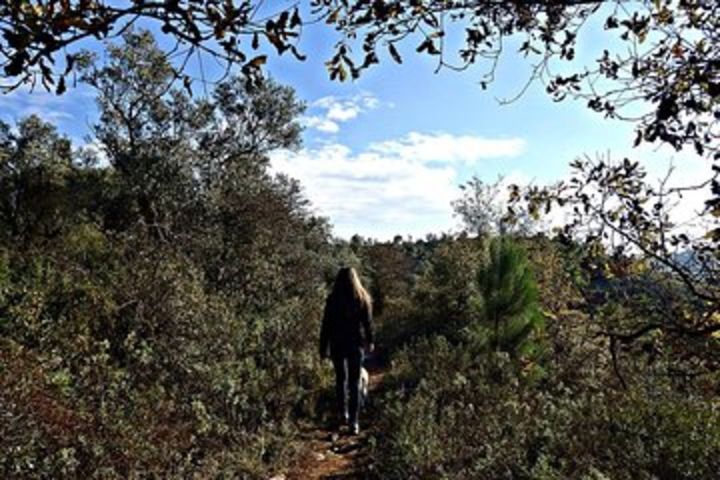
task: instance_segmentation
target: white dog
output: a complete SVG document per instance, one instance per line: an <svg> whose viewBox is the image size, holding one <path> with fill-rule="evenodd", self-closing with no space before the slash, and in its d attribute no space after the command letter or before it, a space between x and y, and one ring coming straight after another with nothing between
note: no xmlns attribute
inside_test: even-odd
<svg viewBox="0 0 720 480"><path fill-rule="evenodd" d="M366 404L368 397L369 378L369 374L367 370L363 367L361 367L360 376L360 396L362 405Z"/></svg>

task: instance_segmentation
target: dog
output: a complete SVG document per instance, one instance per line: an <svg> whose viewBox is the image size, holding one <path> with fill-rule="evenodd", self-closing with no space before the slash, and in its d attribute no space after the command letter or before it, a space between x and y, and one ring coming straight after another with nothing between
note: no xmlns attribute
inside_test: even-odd
<svg viewBox="0 0 720 480"><path fill-rule="evenodd" d="M361 367L360 374L360 397L361 405L366 405L368 400L369 378L369 374L367 370L363 367Z"/></svg>

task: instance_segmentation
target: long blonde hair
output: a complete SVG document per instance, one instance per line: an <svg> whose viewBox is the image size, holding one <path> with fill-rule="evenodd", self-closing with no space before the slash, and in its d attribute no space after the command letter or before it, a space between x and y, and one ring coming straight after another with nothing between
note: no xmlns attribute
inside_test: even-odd
<svg viewBox="0 0 720 480"><path fill-rule="evenodd" d="M336 299L348 300L352 299L358 305L371 310L372 304L372 299L368 292L364 288L356 271L353 267L342 267L337 273L331 295Z"/></svg>

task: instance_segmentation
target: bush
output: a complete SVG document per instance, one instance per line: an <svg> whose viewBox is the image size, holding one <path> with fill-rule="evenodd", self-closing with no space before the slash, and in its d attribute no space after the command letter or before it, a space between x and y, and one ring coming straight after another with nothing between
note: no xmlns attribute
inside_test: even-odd
<svg viewBox="0 0 720 480"><path fill-rule="evenodd" d="M91 161L78 162L69 141L35 116L23 121L15 131L0 123L0 204L0 256L0 477L63 478L204 477L261 478L291 461L297 417L310 411L327 380L317 356L317 334L324 301L324 271L338 266L330 245L327 222L311 214L296 182L269 174L267 150L298 145L300 129L295 120L303 108L290 90L267 80L249 91L238 78L219 85L212 100L195 101L171 88L173 70L157 62L157 48L148 32L126 32L126 46L111 48L107 68L90 68L85 78L98 88L101 117L95 131L111 165L100 167Z"/></svg>
<svg viewBox="0 0 720 480"><path fill-rule="evenodd" d="M665 388L662 393L639 387L629 392L572 387L546 380L555 372L549 372L545 380L538 382L524 369L515 364L504 353L496 354L491 369L485 358L472 357L468 352L438 337L413 343L397 355L394 361L397 373L390 380L396 386L383 400L382 432L374 452L379 478L416 478L559 479L563 478L664 479L712 479L720 465L720 410L700 396L681 394Z"/></svg>
<svg viewBox="0 0 720 480"><path fill-rule="evenodd" d="M647 356L628 348L616 353L632 363L614 367L608 339L597 334L587 314L573 308L579 300L570 283L564 283L574 257L552 242L525 240L535 265L529 264L521 250L507 240L490 240L486 256L460 242L439 247L430 271L421 280L405 311L422 312L422 328L405 332L405 345L393 354L387 392L382 398L379 433L374 444L375 468L378 478L578 479L713 479L720 465L720 414L715 397L719 378L716 373L678 384L673 357L662 356L663 339L656 339L657 345ZM442 308L429 308L440 298L436 305L465 305L451 321ZM507 323L510 335L493 338L495 318ZM539 268L542 282L537 297L531 267ZM453 303L452 295L460 292L473 301ZM546 328L540 328L539 311L545 311ZM616 368L622 368L626 379L619 382ZM532 325L529 335L513 335Z"/></svg>
<svg viewBox="0 0 720 480"><path fill-rule="evenodd" d="M441 334L457 340L462 329L476 320L480 315L482 302L476 281L478 271L485 262L484 258L486 253L482 242L471 239L464 239L453 242L446 242L437 248L429 260L429 264L418 280L410 295L385 299L386 303L380 335L384 345L392 349L400 346L417 337Z"/></svg>

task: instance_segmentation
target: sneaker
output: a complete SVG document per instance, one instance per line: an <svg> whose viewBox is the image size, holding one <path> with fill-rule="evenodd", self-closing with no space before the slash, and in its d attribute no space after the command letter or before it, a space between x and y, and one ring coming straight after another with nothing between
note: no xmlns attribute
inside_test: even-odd
<svg viewBox="0 0 720 480"><path fill-rule="evenodd" d="M359 424L358 422L354 422L351 427L350 429L350 433L353 435L358 435L360 430L359 428Z"/></svg>

